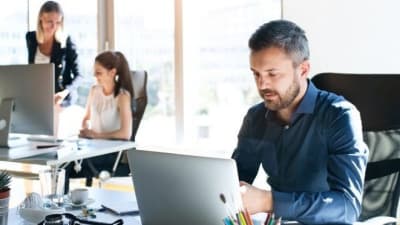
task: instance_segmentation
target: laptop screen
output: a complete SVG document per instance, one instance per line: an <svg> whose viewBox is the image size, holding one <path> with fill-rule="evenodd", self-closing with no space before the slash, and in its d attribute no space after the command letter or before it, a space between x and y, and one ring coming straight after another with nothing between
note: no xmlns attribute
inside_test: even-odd
<svg viewBox="0 0 400 225"><path fill-rule="evenodd" d="M223 224L223 219L228 216L227 206L236 212L242 204L239 189L239 183L235 161L231 159L206 157L182 154L137 150L128 151L128 159L132 174L133 181L141 218L143 225L156 225L163 224L186 225ZM221 200L221 193L226 198L226 206Z"/></svg>

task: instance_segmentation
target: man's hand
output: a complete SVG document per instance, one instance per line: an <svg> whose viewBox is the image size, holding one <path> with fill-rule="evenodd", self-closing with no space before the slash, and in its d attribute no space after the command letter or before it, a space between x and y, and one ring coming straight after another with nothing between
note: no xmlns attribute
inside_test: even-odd
<svg viewBox="0 0 400 225"><path fill-rule="evenodd" d="M244 207L248 210L250 214L253 214L261 212L268 212L272 211L273 207L273 202L272 193L269 191L263 190L255 187L245 182L241 181L240 182L240 189L243 203Z"/></svg>

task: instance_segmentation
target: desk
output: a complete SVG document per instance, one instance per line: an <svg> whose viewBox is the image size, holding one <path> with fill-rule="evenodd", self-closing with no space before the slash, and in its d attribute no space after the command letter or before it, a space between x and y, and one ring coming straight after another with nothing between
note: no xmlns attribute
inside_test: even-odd
<svg viewBox="0 0 400 225"><path fill-rule="evenodd" d="M93 188L89 188L90 193L88 197L95 199L94 203L89 205L89 208L97 209L100 208L101 204L105 204L110 202L121 201L125 201L127 202L132 201L136 202L136 197L134 192L127 192L115 191ZM110 223L120 218L124 220L124 224L131 225L141 225L140 215L117 216L111 213L107 212L96 212L96 221ZM23 219L17 212L17 208L13 208L9 210L8 219L8 225L36 225ZM256 224L260 225L263 223L260 221L266 217L262 215L254 218ZM81 212L81 210L66 211L75 215L79 215ZM135 208L135 205L131 206Z"/></svg>
<svg viewBox="0 0 400 225"><path fill-rule="evenodd" d="M102 140L100 139L78 139L78 141L66 141L62 143L60 147L45 149L37 149L36 146L41 143L33 142L28 146L12 149L0 148L0 161L5 161L20 162L34 164L47 165L53 167L57 167L62 164L76 160L88 158L131 149L134 149L136 146L134 142L128 141ZM38 153L39 150L41 155L31 156Z"/></svg>
<svg viewBox="0 0 400 225"><path fill-rule="evenodd" d="M98 209L103 204L109 202L113 202L117 200L124 201L136 201L135 193L131 192L124 192L107 190L94 188L89 188L90 192L89 197L95 199L94 203L89 205L89 208ZM123 218L124 224L135 225L141 225L140 217L139 215L133 216L132 215L128 216L124 216L120 217L108 212L96 212L96 221L111 223L120 218ZM12 208L9 212L8 217L8 224L11 225L35 225L27 221L20 217L18 213L16 208ZM82 211L78 209L74 209L76 210L66 211L75 215L79 215Z"/></svg>

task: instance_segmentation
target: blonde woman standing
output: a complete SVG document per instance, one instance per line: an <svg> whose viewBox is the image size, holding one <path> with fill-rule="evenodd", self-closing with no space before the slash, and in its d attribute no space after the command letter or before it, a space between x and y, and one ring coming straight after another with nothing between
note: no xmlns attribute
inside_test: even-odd
<svg viewBox="0 0 400 225"><path fill-rule="evenodd" d="M36 31L27 32L26 36L26 40L28 52L28 61L30 64L51 63L55 63L55 95L54 100L56 105L66 106L70 105L70 94L77 86L76 82L80 75L78 64L78 56L75 44L72 42L70 37L64 34L64 13L59 3L52 1L46 1L41 7L39 12Z"/></svg>

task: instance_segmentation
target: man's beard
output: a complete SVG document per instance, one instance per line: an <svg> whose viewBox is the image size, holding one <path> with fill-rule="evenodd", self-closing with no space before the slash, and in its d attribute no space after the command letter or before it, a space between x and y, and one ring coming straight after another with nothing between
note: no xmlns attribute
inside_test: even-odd
<svg viewBox="0 0 400 225"><path fill-rule="evenodd" d="M269 110L276 111L283 109L291 105L294 100L298 95L300 91L300 86L298 81L297 83L295 79L294 79L292 83L286 91L283 96L279 95L280 94L270 89L265 89L260 91L261 96L264 100L265 105ZM277 95L278 99L276 100L270 100L264 99L264 94L266 93L271 93Z"/></svg>

